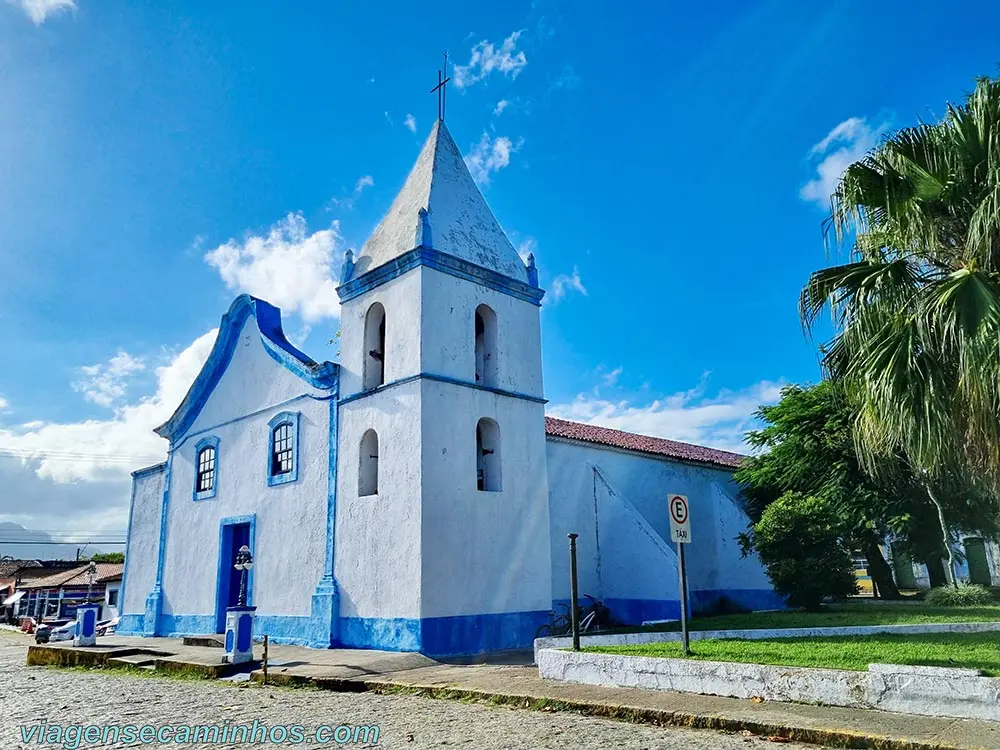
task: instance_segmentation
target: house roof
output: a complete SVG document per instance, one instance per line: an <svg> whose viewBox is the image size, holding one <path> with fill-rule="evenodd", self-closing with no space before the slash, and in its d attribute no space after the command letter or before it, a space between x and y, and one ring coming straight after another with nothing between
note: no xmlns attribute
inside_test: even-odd
<svg viewBox="0 0 1000 750"><path fill-rule="evenodd" d="M176 436L184 434L198 416L231 360L245 322L252 317L259 332L261 342L270 357L317 389L333 389L337 381L337 365L330 362L317 363L288 342L282 329L280 310L263 300L244 294L236 298L221 321L218 335L209 356L180 405L168 421L153 430L160 436L171 440Z"/></svg>
<svg viewBox="0 0 1000 750"><path fill-rule="evenodd" d="M737 469L745 457L740 454L687 443L628 432L545 416L546 433L550 436L580 441L661 456L683 461L714 465L728 469Z"/></svg>
<svg viewBox="0 0 1000 750"><path fill-rule="evenodd" d="M6 578L13 577L19 571L25 568L37 568L42 567L42 563L37 560L27 560L18 559L14 560L0 560L0 578Z"/></svg>
<svg viewBox="0 0 1000 750"><path fill-rule="evenodd" d="M84 586L88 584L87 573L89 563L85 563L79 566L24 583L20 588L24 589L57 588L68 586ZM103 583L121 579L124 568L124 563L96 563L97 573L94 583Z"/></svg>
<svg viewBox="0 0 1000 750"><path fill-rule="evenodd" d="M354 262L355 276L360 275L379 267L418 247L432 249L469 262L522 282L528 282L527 269L486 202L470 173L460 151L442 120L438 121L432 130L403 186L383 219L363 246Z"/></svg>

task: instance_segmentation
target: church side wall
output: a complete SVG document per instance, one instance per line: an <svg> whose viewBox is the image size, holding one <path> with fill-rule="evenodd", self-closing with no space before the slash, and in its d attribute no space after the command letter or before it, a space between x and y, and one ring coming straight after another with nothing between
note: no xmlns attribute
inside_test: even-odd
<svg viewBox="0 0 1000 750"><path fill-rule="evenodd" d="M676 558L663 552L675 546L669 542L669 519L665 495L670 492L688 495L691 508L692 542L686 549L690 600L694 610L706 610L716 605L722 596L756 610L781 607L757 558L742 559L734 540L729 539L746 528L747 518L738 504L730 472L584 444L547 439L554 598L557 602L569 600L567 533L579 533L578 550L579 590L608 602L615 615L628 622L675 617L679 609ZM642 544L661 560L646 565L630 564L630 548ZM600 470L600 477L594 477L594 466ZM649 532L657 537L650 546ZM635 523L637 513L644 523Z"/></svg>
<svg viewBox="0 0 1000 750"><path fill-rule="evenodd" d="M393 386L340 405L336 516L335 573L340 595L340 642L346 646L419 651L421 543L420 456L421 439L420 418L421 400L418 380ZM359 495L362 436L371 428L378 436L378 472L377 495Z"/></svg>
<svg viewBox="0 0 1000 750"><path fill-rule="evenodd" d="M121 616L118 632L122 634L142 634L146 597L152 589L155 580L159 542L161 512L164 490L165 464L152 469L137 471L132 481L132 495L125 566L123 577L120 612Z"/></svg>
<svg viewBox="0 0 1000 750"><path fill-rule="evenodd" d="M326 544L326 520L330 470L330 394L314 389L272 359L261 344L253 318L248 320L232 360L190 431L172 447L169 471L169 493L163 573L163 605L158 634L165 635L218 632L220 615L227 603L220 598L222 576L230 574L232 560L223 560L223 525L249 524L254 566L248 580L248 601L257 607L257 633L282 642L307 643L318 628L311 620L311 598L323 573ZM268 486L270 419L282 412L298 413L297 481ZM197 446L203 438L218 438L215 495L206 499L194 500Z"/></svg>

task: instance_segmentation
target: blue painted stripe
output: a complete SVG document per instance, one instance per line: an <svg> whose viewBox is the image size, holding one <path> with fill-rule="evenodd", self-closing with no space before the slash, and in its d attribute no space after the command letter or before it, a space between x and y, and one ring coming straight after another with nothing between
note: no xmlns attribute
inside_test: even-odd
<svg viewBox="0 0 1000 750"><path fill-rule="evenodd" d="M545 293L542 289L475 264L424 246L419 246L370 271L341 285L336 289L341 302L346 302L391 281L420 266L425 266L457 278L472 282L538 306Z"/></svg>
<svg viewBox="0 0 1000 750"><path fill-rule="evenodd" d="M530 401L535 403L544 404L549 403L546 399L536 396L485 386L480 384L451 377L422 372L414 375L408 376L374 388L346 396L340 399L339 403L344 404L396 387L422 379L445 383L493 393L498 395Z"/></svg>

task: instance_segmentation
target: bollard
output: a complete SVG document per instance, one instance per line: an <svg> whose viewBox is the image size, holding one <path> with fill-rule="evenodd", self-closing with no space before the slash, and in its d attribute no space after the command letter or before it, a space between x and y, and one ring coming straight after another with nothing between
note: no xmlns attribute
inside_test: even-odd
<svg viewBox="0 0 1000 750"><path fill-rule="evenodd" d="M262 683L266 687L268 678L268 636L266 633L263 637L263 661L262 665L263 677Z"/></svg>
<svg viewBox="0 0 1000 750"><path fill-rule="evenodd" d="M571 602L570 600L571 618L572 646L574 651L580 651L580 637L578 611L578 586L577 569L576 540L579 534L573 533L569 533L570 564Z"/></svg>

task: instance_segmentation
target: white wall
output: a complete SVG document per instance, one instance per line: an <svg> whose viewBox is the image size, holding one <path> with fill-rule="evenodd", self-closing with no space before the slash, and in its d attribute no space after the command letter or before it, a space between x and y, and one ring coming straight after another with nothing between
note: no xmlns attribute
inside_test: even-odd
<svg viewBox="0 0 1000 750"><path fill-rule="evenodd" d="M468 382L475 382L474 315L479 304L487 304L497 316L497 388L538 397L543 396L539 311L539 307L510 296L429 268L421 268L423 312L421 360L423 372L449 377Z"/></svg>
<svg viewBox="0 0 1000 750"><path fill-rule="evenodd" d="M340 593L341 616L371 618L420 617L420 538L421 510L420 495L421 407L420 384L414 381L374 393L341 405L339 414L335 562L335 573ZM360 446L363 434L369 429L376 430L379 440L378 495L358 496Z"/></svg>
<svg viewBox="0 0 1000 750"><path fill-rule="evenodd" d="M423 395L423 617L547 610L551 608L550 556L543 406L538 403L444 383L423 381ZM495 420L500 428L502 490L496 493L476 490L476 426L482 416Z"/></svg>
<svg viewBox="0 0 1000 750"><path fill-rule="evenodd" d="M173 446L163 582L164 614L200 615L214 614L219 564L220 522L223 518L256 514L252 602L260 615L310 615L311 597L322 574L325 552L330 427L328 394L312 387L272 359L264 349L251 316L244 327L232 361L188 433ZM300 412L298 443L298 480L269 488L267 482L269 455L269 420L281 411ZM193 502L196 444L204 436L218 437L216 497Z"/></svg>
<svg viewBox="0 0 1000 750"><path fill-rule="evenodd" d="M155 581L164 486L165 467L155 472L141 475L133 479L133 489L130 533L125 564L125 597L120 603L121 614L143 614L145 610L145 601Z"/></svg>
<svg viewBox="0 0 1000 750"><path fill-rule="evenodd" d="M771 589L763 568L755 557L742 559L734 539L737 533L746 529L748 518L739 505L728 471L686 464L635 453L549 438L547 443L554 592L555 599L569 599L568 532L579 533L578 548L579 588L584 592L608 598L654 598L637 594L662 589L666 580L670 599L677 599L676 563L661 555L662 567L653 562L622 565L616 573L605 561L614 556L632 557L634 551L615 547L642 544L645 532L624 524L628 514L622 509L599 517L603 505L611 500L592 470L596 465L614 492L637 512L661 540L669 540L669 519L666 501L667 493L685 494L689 498L693 540L686 550L689 590L744 589Z"/></svg>

